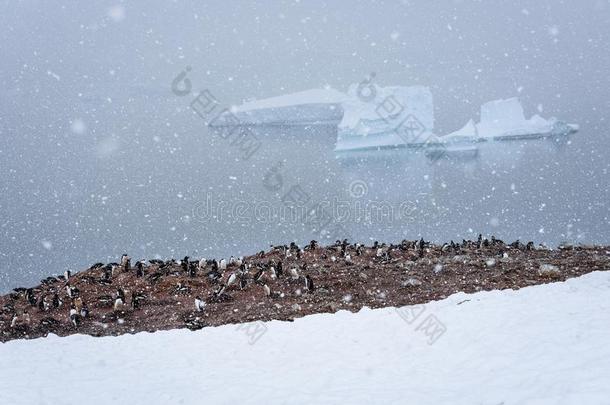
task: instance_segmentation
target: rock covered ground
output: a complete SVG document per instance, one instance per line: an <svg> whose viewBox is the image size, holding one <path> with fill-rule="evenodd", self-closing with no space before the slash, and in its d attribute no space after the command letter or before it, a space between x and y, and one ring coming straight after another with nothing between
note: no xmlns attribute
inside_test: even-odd
<svg viewBox="0 0 610 405"><path fill-rule="evenodd" d="M508 244L493 238L436 245L422 241L404 241L399 244L375 244L370 246L340 242L324 248L313 242L303 248L296 245L277 246L244 259L210 260L143 260L133 263L125 257L119 263L99 264L73 275L50 276L35 288L17 288L11 293L0 298L0 341L41 337L51 333L62 336L79 333L99 336L183 328L198 329L208 326L275 319L289 321L305 315L343 310L357 311L364 307L404 306L438 300L460 291L470 293L484 290L511 289L563 280L591 272L610 270L610 246L561 246L555 249L516 242ZM202 300L197 308L196 297Z"/></svg>

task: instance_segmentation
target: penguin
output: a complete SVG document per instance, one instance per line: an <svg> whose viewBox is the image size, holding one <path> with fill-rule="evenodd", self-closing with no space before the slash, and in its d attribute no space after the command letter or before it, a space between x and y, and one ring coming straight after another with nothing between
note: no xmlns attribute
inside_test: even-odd
<svg viewBox="0 0 610 405"><path fill-rule="evenodd" d="M290 274L292 279L295 280L296 280L300 277L299 276L297 269L294 267L292 267L289 271Z"/></svg>
<svg viewBox="0 0 610 405"><path fill-rule="evenodd" d="M526 246L526 250L533 250L534 248L534 243L533 241L529 241Z"/></svg>
<svg viewBox="0 0 610 405"><path fill-rule="evenodd" d="M131 268L131 259L127 254L123 254L121 258L121 266L124 272L129 272Z"/></svg>
<svg viewBox="0 0 610 405"><path fill-rule="evenodd" d="M248 283L246 275L244 274L239 277L239 284L240 290L244 290L247 286L247 282Z"/></svg>
<svg viewBox="0 0 610 405"><path fill-rule="evenodd" d="M383 251L382 248L377 248L376 253L376 257L381 257L383 255Z"/></svg>
<svg viewBox="0 0 610 405"><path fill-rule="evenodd" d="M188 271L189 277L196 277L197 273L198 267L199 266L194 263L189 263L188 267Z"/></svg>
<svg viewBox="0 0 610 405"><path fill-rule="evenodd" d="M239 257L235 260L235 264L239 267L241 267L243 264L243 257L239 256L241 257Z"/></svg>
<svg viewBox="0 0 610 405"><path fill-rule="evenodd" d="M136 267L136 277L140 278L143 277L144 273L143 268L143 264L141 261L137 261L135 265Z"/></svg>
<svg viewBox="0 0 610 405"><path fill-rule="evenodd" d="M314 285L312 278L308 275L306 275L305 278L305 288L309 291L313 292L315 288Z"/></svg>
<svg viewBox="0 0 610 405"><path fill-rule="evenodd" d="M229 264L231 265L234 264L236 259L235 260L234 256L231 255L229 260Z"/></svg>
<svg viewBox="0 0 610 405"><path fill-rule="evenodd" d="M274 267L272 265L270 268L270 274L271 274L270 276L272 280L278 279L277 278L277 274Z"/></svg>
<svg viewBox="0 0 610 405"><path fill-rule="evenodd" d="M270 297L271 293L271 291L267 284L264 284L263 288L266 296L269 297Z"/></svg>
<svg viewBox="0 0 610 405"><path fill-rule="evenodd" d="M25 324L29 324L31 321L30 315L28 311L24 309L22 317L23 317L23 321Z"/></svg>
<svg viewBox="0 0 610 405"><path fill-rule="evenodd" d="M141 295L134 292L132 292L131 297L131 304L133 308L133 309L137 310L141 308L140 301L142 299Z"/></svg>
<svg viewBox="0 0 610 405"><path fill-rule="evenodd" d="M67 296L70 298L74 297L73 296L73 290L72 288L68 283L65 287Z"/></svg>
<svg viewBox="0 0 610 405"><path fill-rule="evenodd" d="M345 257L345 263L349 265L352 264L351 254L350 256L350 254L346 254Z"/></svg>
<svg viewBox="0 0 610 405"><path fill-rule="evenodd" d="M69 317L72 324L76 327L78 327L80 323L78 312L74 306L72 306L69 313Z"/></svg>
<svg viewBox="0 0 610 405"><path fill-rule="evenodd" d="M52 300L52 304L53 308L59 308L62 304L62 302L58 294L56 292L53 296Z"/></svg>
<svg viewBox="0 0 610 405"><path fill-rule="evenodd" d="M236 273L232 273L229 277L228 281L227 282L227 287L228 287L235 283L237 277Z"/></svg>
<svg viewBox="0 0 610 405"><path fill-rule="evenodd" d="M121 299L124 303L126 300L125 293L123 289L120 287L118 287L117 290L117 297Z"/></svg>
<svg viewBox="0 0 610 405"><path fill-rule="evenodd" d="M32 289L31 288L26 290L25 295L26 299L31 306L35 306L37 305L37 301Z"/></svg>
<svg viewBox="0 0 610 405"><path fill-rule="evenodd" d="M282 261L279 261L277 265L277 269L276 270L278 278L282 276L283 276L283 266Z"/></svg>
<svg viewBox="0 0 610 405"><path fill-rule="evenodd" d="M67 282L69 280L71 276L71 272L70 270L66 270L64 273L64 278Z"/></svg>
<svg viewBox="0 0 610 405"><path fill-rule="evenodd" d="M214 296L218 298L219 297L223 295L226 289L226 286L222 285L220 285L218 289L214 290L214 293L213 291Z"/></svg>
<svg viewBox="0 0 610 405"><path fill-rule="evenodd" d="M206 305L205 301L204 301L198 296L196 296L195 301L195 307L196 311L201 312L203 311Z"/></svg>
<svg viewBox="0 0 610 405"><path fill-rule="evenodd" d="M225 259L221 259L221 260L219 264L219 269L222 271L226 270L227 267L227 263Z"/></svg>
<svg viewBox="0 0 610 405"><path fill-rule="evenodd" d="M187 273L189 269L189 256L186 256L181 260L180 265L181 267L183 272Z"/></svg>
<svg viewBox="0 0 610 405"><path fill-rule="evenodd" d="M200 270L204 270L206 266L207 263L205 258L201 258L198 265L198 269Z"/></svg>
<svg viewBox="0 0 610 405"><path fill-rule="evenodd" d="M12 327L10 328L14 328L16 327L19 320L19 318L15 313L12 318L10 326Z"/></svg>
<svg viewBox="0 0 610 405"><path fill-rule="evenodd" d="M115 302L113 307L115 312L123 310L124 304L124 300L119 297L120 298L116 298Z"/></svg>
<svg viewBox="0 0 610 405"><path fill-rule="evenodd" d="M48 308L48 306L45 300L45 295L42 295L39 300L38 304L38 308L41 312L45 312Z"/></svg>
<svg viewBox="0 0 610 405"><path fill-rule="evenodd" d="M88 318L89 314L89 312L88 308L86 304L83 304L83 305L80 311L80 315L82 319Z"/></svg>

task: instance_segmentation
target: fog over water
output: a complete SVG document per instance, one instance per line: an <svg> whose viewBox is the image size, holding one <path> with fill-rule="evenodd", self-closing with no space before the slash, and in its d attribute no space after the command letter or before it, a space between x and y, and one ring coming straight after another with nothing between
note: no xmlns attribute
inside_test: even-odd
<svg viewBox="0 0 610 405"><path fill-rule="evenodd" d="M32 285L48 274L85 268L97 261L115 261L125 251L135 258L199 256L214 257L254 253L275 243L341 237L337 232L320 235L318 227L282 215L288 190L301 190L311 204L322 204L344 216L340 223L346 238L365 242L423 238L439 242L475 238L478 233L539 242L610 243L610 180L610 77L610 1L532 1L262 1L252 2L144 1L128 2L2 1L0 14L0 293L21 285ZM209 128L188 108L194 93L207 88L225 106L327 85L341 91L373 72L379 85L429 85L435 100L435 133L442 135L460 128L469 118L478 119L479 106L488 100L519 96L528 117L537 114L579 124L581 130L564 142L541 140L481 145L477 159L432 161L422 152L381 152L351 157L335 157L336 127L258 128L262 147L248 160L242 160L231 142ZM170 91L172 80L188 66L193 93L180 98ZM274 169L276 184L270 187L270 170Z"/></svg>

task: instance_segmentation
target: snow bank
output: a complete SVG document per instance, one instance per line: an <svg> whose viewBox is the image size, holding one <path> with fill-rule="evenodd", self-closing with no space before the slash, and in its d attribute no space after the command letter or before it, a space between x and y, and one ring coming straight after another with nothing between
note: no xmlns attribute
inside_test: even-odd
<svg viewBox="0 0 610 405"><path fill-rule="evenodd" d="M310 316L291 323L277 321L256 325L257 329L227 325L194 332L183 330L115 337L95 338L80 335L63 338L52 337L30 341L13 341L0 345L0 404L86 404L227 403L251 404L272 403L360 404L383 403L443 404L602 404L610 397L610 346L607 341L610 334L610 272L596 272L567 282L531 287L516 291L487 292L471 295L457 294L442 301L398 309L364 310L356 314L346 312ZM430 318L445 328L445 333L430 333L441 329L430 329Z"/></svg>

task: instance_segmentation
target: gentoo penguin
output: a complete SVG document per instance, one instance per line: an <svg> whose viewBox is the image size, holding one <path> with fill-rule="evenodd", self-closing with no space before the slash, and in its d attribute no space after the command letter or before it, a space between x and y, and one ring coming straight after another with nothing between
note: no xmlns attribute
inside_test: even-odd
<svg viewBox="0 0 610 405"><path fill-rule="evenodd" d="M141 295L136 293L137 292L132 292L131 297L131 304L134 310L135 309L140 309L141 305L140 306Z"/></svg>
<svg viewBox="0 0 610 405"><path fill-rule="evenodd" d="M345 262L348 264L352 264L351 254L350 256L350 254L346 254L345 257Z"/></svg>
<svg viewBox="0 0 610 405"><path fill-rule="evenodd" d="M219 264L219 269L222 271L226 270L227 267L227 263L225 259L221 259L221 260Z"/></svg>
<svg viewBox="0 0 610 405"><path fill-rule="evenodd" d="M220 285L213 293L215 297L220 297L223 293L224 295L225 289L226 291L226 286L222 285Z"/></svg>
<svg viewBox="0 0 610 405"><path fill-rule="evenodd" d="M201 312L203 311L206 305L204 301L198 296L196 296L195 301L195 307L196 311Z"/></svg>
<svg viewBox="0 0 610 405"><path fill-rule="evenodd" d="M299 276L297 269L294 267L292 267L289 271L290 274L292 279L295 280L296 280L300 277Z"/></svg>
<svg viewBox="0 0 610 405"><path fill-rule="evenodd" d="M227 282L227 287L228 287L235 283L237 277L236 273L232 273L229 277L228 281Z"/></svg>
<svg viewBox="0 0 610 405"><path fill-rule="evenodd" d="M121 258L121 266L124 272L129 272L131 268L131 259L127 254L123 254Z"/></svg>
<svg viewBox="0 0 610 405"><path fill-rule="evenodd" d="M264 291L266 296L269 297L271 295L271 291L267 284L266 283L263 287Z"/></svg>
<svg viewBox="0 0 610 405"><path fill-rule="evenodd" d="M52 301L52 306L55 308L59 308L62 304L62 302L58 294L56 292L53 296Z"/></svg>
<svg viewBox="0 0 610 405"><path fill-rule="evenodd" d="M66 270L64 273L64 277L67 282L69 280L71 276L71 272L70 270Z"/></svg>
<svg viewBox="0 0 610 405"><path fill-rule="evenodd" d="M144 273L143 268L143 264L141 261L137 261L135 265L136 267L136 277L141 278L139 277L143 277Z"/></svg>
<svg viewBox="0 0 610 405"><path fill-rule="evenodd" d="M69 313L69 317L72 324L76 327L78 327L79 323L78 312L74 306L72 306Z"/></svg>
<svg viewBox="0 0 610 405"><path fill-rule="evenodd" d="M240 257L235 260L235 264L239 267L241 267L243 263L243 257L240 256Z"/></svg>
<svg viewBox="0 0 610 405"><path fill-rule="evenodd" d="M306 275L305 278L305 288L309 291L314 291L314 284L312 278L308 275Z"/></svg>
<svg viewBox="0 0 610 405"><path fill-rule="evenodd" d="M31 306L35 306L37 305L37 301L32 289L30 288L26 290L25 295L26 299Z"/></svg>
<svg viewBox="0 0 610 405"><path fill-rule="evenodd" d="M24 310L23 313L23 321L25 324L29 324L31 320L29 313L27 310Z"/></svg>
<svg viewBox="0 0 610 405"><path fill-rule="evenodd" d="M207 263L205 258L201 258L198 265L199 270L203 270L206 266Z"/></svg>
<svg viewBox="0 0 610 405"><path fill-rule="evenodd" d="M72 287L68 284L64 287L66 288L66 293L68 297L72 298L73 296L73 291Z"/></svg>
<svg viewBox="0 0 610 405"><path fill-rule="evenodd" d="M118 299L117 297L114 303L114 311L120 311L123 309L124 305L124 300L119 297Z"/></svg>
<svg viewBox="0 0 610 405"><path fill-rule="evenodd" d="M80 311L80 315L83 319L88 317L89 313L89 312L88 308L86 304L83 304L83 305Z"/></svg>
<svg viewBox="0 0 610 405"><path fill-rule="evenodd" d="M383 255L383 251L382 248L377 248L376 252L376 256L379 257L380 257Z"/></svg>
<svg viewBox="0 0 610 405"><path fill-rule="evenodd" d="M183 272L188 272L189 264L189 256L185 256L180 262L180 266L181 266Z"/></svg>
<svg viewBox="0 0 610 405"><path fill-rule="evenodd" d="M533 250L534 248L534 243L533 241L529 241L526 246L526 250Z"/></svg>
<svg viewBox="0 0 610 405"><path fill-rule="evenodd" d="M229 264L233 264L235 263L235 259L234 256L231 255L229 260Z"/></svg>
<svg viewBox="0 0 610 405"><path fill-rule="evenodd" d="M270 268L270 276L272 280L278 279L277 278L277 274L274 267L272 265Z"/></svg>
<svg viewBox="0 0 610 405"><path fill-rule="evenodd" d="M247 277L244 273L243 275L240 275L239 280L239 285L241 291L247 287L248 280L247 282Z"/></svg>
<svg viewBox="0 0 610 405"><path fill-rule="evenodd" d="M188 267L188 271L189 277L196 277L197 273L198 267L199 266L194 263L189 263Z"/></svg>
<svg viewBox="0 0 610 405"><path fill-rule="evenodd" d="M45 312L48 308L48 306L45 300L45 295L41 295L41 296L38 303L38 309L43 312Z"/></svg>
<svg viewBox="0 0 610 405"><path fill-rule="evenodd" d="M19 320L19 318L15 313L12 318L10 326L12 327L10 328L14 328L16 327Z"/></svg>
<svg viewBox="0 0 610 405"><path fill-rule="evenodd" d="M117 290L117 297L121 299L123 302L123 304L126 300L125 294L124 290L120 287L118 287Z"/></svg>

